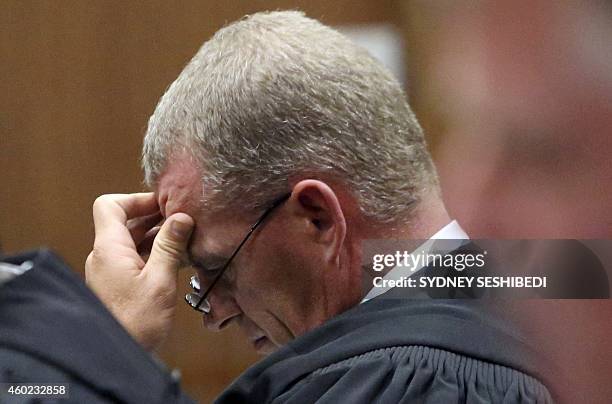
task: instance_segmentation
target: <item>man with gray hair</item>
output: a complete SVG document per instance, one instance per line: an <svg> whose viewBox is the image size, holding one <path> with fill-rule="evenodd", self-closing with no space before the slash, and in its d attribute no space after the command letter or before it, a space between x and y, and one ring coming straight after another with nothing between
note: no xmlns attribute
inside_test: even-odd
<svg viewBox="0 0 612 404"><path fill-rule="evenodd" d="M95 243L86 265L87 282L135 339L150 351L163 340L174 314L177 290L176 274L187 258L198 274L191 280L194 291L185 298L191 307L203 313L205 326L217 332L234 323L242 329L257 351L271 355L250 369L221 395L219 402L551 402L537 369L536 354L515 335L515 330L477 304L462 301L386 299L394 291L374 290L364 265L364 241L375 239L465 239L465 233L448 215L442 201L436 173L422 131L397 80L368 53L337 32L297 12L257 13L223 28L207 41L163 96L149 122L143 150L144 177L155 193L101 196L94 204ZM154 237L151 253L143 256L140 247ZM155 227L161 217L166 218L161 228Z"/></svg>

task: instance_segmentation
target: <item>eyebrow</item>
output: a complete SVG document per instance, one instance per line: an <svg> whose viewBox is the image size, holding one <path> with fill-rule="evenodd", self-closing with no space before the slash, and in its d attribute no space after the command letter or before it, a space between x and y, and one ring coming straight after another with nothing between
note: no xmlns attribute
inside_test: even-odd
<svg viewBox="0 0 612 404"><path fill-rule="evenodd" d="M197 268L205 270L209 270L216 269L226 264L229 258L218 254L212 253L206 253L202 256L193 252L193 249L190 248L188 252L189 262L190 260L191 265Z"/></svg>

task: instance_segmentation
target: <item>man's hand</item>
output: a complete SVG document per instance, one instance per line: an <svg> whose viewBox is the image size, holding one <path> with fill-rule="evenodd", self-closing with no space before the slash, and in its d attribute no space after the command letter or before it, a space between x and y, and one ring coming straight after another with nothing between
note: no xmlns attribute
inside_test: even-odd
<svg viewBox="0 0 612 404"><path fill-rule="evenodd" d="M156 226L162 219L154 193L126 194L104 195L96 199L93 206L95 233L94 246L86 261L85 270L87 283L131 335L148 350L153 350L161 343L169 331L174 317L176 302L178 270L182 265L188 243L194 224L193 218L183 213L177 213L168 218L160 228ZM153 244L147 259L148 251L142 251L143 246L150 245L153 238Z"/></svg>

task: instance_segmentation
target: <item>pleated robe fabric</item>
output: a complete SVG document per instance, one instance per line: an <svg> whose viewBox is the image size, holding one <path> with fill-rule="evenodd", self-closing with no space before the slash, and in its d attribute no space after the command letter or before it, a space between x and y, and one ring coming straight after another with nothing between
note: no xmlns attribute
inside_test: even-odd
<svg viewBox="0 0 612 404"><path fill-rule="evenodd" d="M505 322L490 309L492 302L484 300L446 300L385 298L381 296L360 305L327 322L322 326L294 340L250 369L238 379L218 398L217 403L516 403L554 403L551 388L557 369L525 342L514 325Z"/></svg>

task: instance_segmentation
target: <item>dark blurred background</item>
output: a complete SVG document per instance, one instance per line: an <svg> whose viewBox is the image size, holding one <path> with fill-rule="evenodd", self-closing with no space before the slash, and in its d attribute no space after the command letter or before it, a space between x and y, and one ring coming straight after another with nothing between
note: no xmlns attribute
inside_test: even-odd
<svg viewBox="0 0 612 404"><path fill-rule="evenodd" d="M387 64L405 86L415 111L425 129L438 167L447 204L451 213L473 238L612 238L612 4L604 1L401 1L397 0L289 1L4 1L0 3L1 88L0 93L0 244L5 254L46 244L57 251L80 273L93 241L91 206L96 196L106 193L127 193L143 190L139 160L141 144L147 121L161 95L205 40L224 24L260 10L297 9L347 33ZM605 300L536 302L524 322L536 329L545 330L542 348L570 367L577 389L584 389L586 399L610 397L612 306ZM236 329L215 336L203 331L200 318L187 309L180 310L175 329L159 355L171 366L182 370L185 389L202 402L209 401L256 358Z"/></svg>

